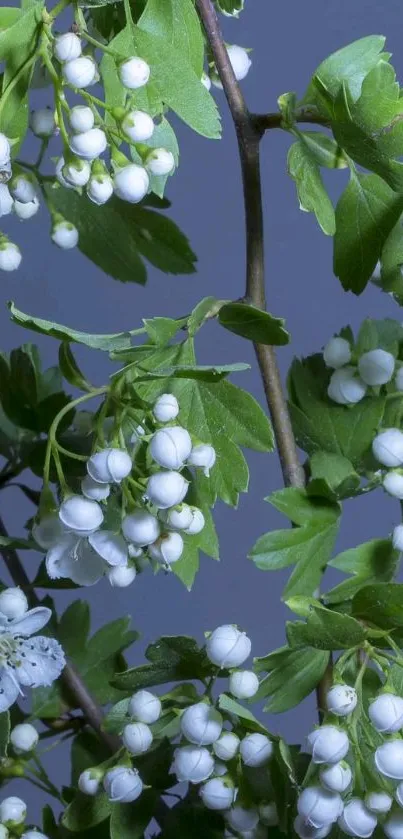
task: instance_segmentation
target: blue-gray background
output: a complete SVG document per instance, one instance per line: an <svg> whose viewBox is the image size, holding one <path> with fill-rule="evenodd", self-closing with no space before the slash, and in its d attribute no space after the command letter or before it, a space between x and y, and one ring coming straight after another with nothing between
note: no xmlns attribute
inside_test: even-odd
<svg viewBox="0 0 403 839"><path fill-rule="evenodd" d="M47 366L57 361L57 342L30 334L10 323L5 304L11 298L24 311L87 331L114 332L137 327L143 317L184 315L205 295L235 299L243 293L244 240L242 198L235 137L222 92L214 92L223 114L223 141L208 141L176 123L181 151L181 166L169 186L172 218L183 228L199 258L198 273L189 277L168 277L151 268L146 288L120 284L107 277L77 252L62 252L50 244L46 211L27 223L5 218L4 229L22 246L24 257L20 272L0 276L0 347L6 351L28 340L37 340ZM129 662L141 664L145 644L163 634L190 634L201 640L204 631L224 622L238 622L251 635L254 655L262 655L284 643L284 620L290 615L280 601L286 572L269 575L258 571L246 557L257 536L269 529L283 526L283 519L262 499L282 484L277 455L248 454L251 473L249 494L242 497L237 512L220 504L214 513L221 545L221 563L203 558L193 592L189 594L173 576L143 574L132 587L120 591L102 583L81 593L91 603L93 628L123 614L132 614L133 625L142 632L141 641L129 651ZM372 287L360 299L344 294L332 273L332 241L321 233L312 216L299 211L294 186L284 171L289 138L280 132L272 132L262 143L262 175L264 191L268 306L274 314L286 317L293 343L278 353L283 377L293 356L316 352L339 327L349 322L355 330L364 317L401 317L395 303ZM401 47L402 8L399 0L391 0L385 5L369 0L339 0L338 4L312 0L308 3L269 3L265 0L246 0L246 10L238 21L223 19L226 40L253 48L253 67L243 86L250 108L261 112L275 109L278 94L295 89L301 95L315 67L332 51L364 35L381 33L387 36L387 47L393 54L398 77L403 75ZM337 549L351 547L370 538L387 536L398 517L397 504L378 493L346 505ZM250 345L211 324L201 332L198 345L200 363L248 361L253 369L236 380L263 402L262 388ZM309 698L295 711L266 719L273 732L283 732L292 743L301 740L315 720L314 702ZM2 509L10 532L18 534L32 510L15 488L2 495ZM109 371L102 354L81 352L77 355L92 381L102 384ZM35 818L44 799L41 793L26 789L25 782L14 782L6 792L25 795L30 803L30 820ZM56 780L68 782L68 753L63 749L63 759L50 752L48 763ZM335 198L345 182L344 173L332 173L328 183ZM59 608L64 608L74 595L63 592L55 596ZM38 554L29 557L27 569L33 575L38 561ZM58 141L54 139L51 153L58 154ZM27 153L35 151L33 138L27 146Z"/></svg>

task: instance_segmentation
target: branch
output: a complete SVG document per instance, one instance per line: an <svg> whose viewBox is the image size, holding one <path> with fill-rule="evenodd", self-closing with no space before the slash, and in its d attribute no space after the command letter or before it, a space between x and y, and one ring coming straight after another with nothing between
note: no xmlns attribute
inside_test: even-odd
<svg viewBox="0 0 403 839"><path fill-rule="evenodd" d="M102 729L103 713L101 708L97 704L79 675L71 664L67 663L61 675L60 679L79 707L83 712L88 723L98 734L102 740L113 753L117 751L121 745L119 738L115 738ZM9 573L14 583L25 592L34 606L40 605L41 601L34 590L17 553L13 548L1 547L0 552ZM8 534L3 521L0 516L0 535L7 537Z"/></svg>
<svg viewBox="0 0 403 839"><path fill-rule="evenodd" d="M260 133L276 128L284 128L283 117L280 111L275 113L259 114L252 114L252 119L256 129ZM309 108L301 108L296 111L295 117L295 121L299 123L314 124L330 128L331 126L331 121L321 116L313 110Z"/></svg>

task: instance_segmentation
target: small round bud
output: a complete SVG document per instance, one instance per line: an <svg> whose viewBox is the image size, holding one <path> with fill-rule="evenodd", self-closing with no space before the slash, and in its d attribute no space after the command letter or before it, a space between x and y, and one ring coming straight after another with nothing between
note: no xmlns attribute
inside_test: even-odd
<svg viewBox="0 0 403 839"><path fill-rule="evenodd" d="M203 514L201 510L196 507L191 507L192 516L192 520L188 527L184 528L184 532L189 535L196 535L202 531L205 525L205 519Z"/></svg>
<svg viewBox="0 0 403 839"><path fill-rule="evenodd" d="M82 51L81 46L81 42L78 36L71 32L69 32L64 34L57 36L54 43L54 55L62 63L73 59L77 59L81 54Z"/></svg>
<svg viewBox="0 0 403 839"><path fill-rule="evenodd" d="M210 91L211 87L211 80L209 76L206 72L203 71L202 75L201 80L202 85L206 88L207 91Z"/></svg>
<svg viewBox="0 0 403 839"><path fill-rule="evenodd" d="M96 127L84 132L73 135L70 140L70 148L72 152L85 160L93 160L101 155L107 149L107 139L105 133L102 129Z"/></svg>
<svg viewBox="0 0 403 839"><path fill-rule="evenodd" d="M386 777L398 780L403 780L403 740L393 740L382 744L375 750L375 765L378 771Z"/></svg>
<svg viewBox="0 0 403 839"><path fill-rule="evenodd" d="M95 119L94 118L94 114L90 107L81 105L77 105L71 109L69 117L70 127L75 134L80 134L91 130L94 126Z"/></svg>
<svg viewBox="0 0 403 839"><path fill-rule="evenodd" d="M6 136L2 133L0 133L0 166L4 166L10 161L11 153L11 149L10 144Z"/></svg>
<svg viewBox="0 0 403 839"><path fill-rule="evenodd" d="M11 180L9 187L10 192L14 199L22 203L28 203L34 201L37 196L35 187L31 179L24 175L19 175Z"/></svg>
<svg viewBox="0 0 403 839"><path fill-rule="evenodd" d="M90 200L97 205L100 206L104 204L110 199L113 194L113 182L111 177L105 173L105 174L92 176L89 181L86 190L87 195Z"/></svg>
<svg viewBox="0 0 403 839"><path fill-rule="evenodd" d="M346 763L340 762L327 766L323 766L320 771L320 780L323 787L334 792L343 793L349 786L352 779L352 772L350 766Z"/></svg>
<svg viewBox="0 0 403 839"><path fill-rule="evenodd" d="M63 175L66 181L75 187L81 187L86 185L90 177L91 169L88 161L78 158L73 161L66 163L63 170Z"/></svg>
<svg viewBox="0 0 403 839"><path fill-rule="evenodd" d="M401 552L403 551L403 526L402 524L395 527L392 534L392 540L393 548Z"/></svg>
<svg viewBox="0 0 403 839"><path fill-rule="evenodd" d="M39 522L35 522L32 529L32 535L37 544L42 548L47 550L55 544L62 536L64 532L63 526L59 518L57 513L45 515Z"/></svg>
<svg viewBox="0 0 403 839"><path fill-rule="evenodd" d="M127 564L128 554L127 549L127 545L123 537L108 530L99 530L88 535L88 541L95 552L111 566L123 566Z"/></svg>
<svg viewBox="0 0 403 839"><path fill-rule="evenodd" d="M67 498L61 505L59 512L59 517L64 526L75 533L82 534L90 533L96 530L101 526L104 516L101 508L97 502L82 497L77 495L74 495Z"/></svg>
<svg viewBox="0 0 403 839"><path fill-rule="evenodd" d="M162 423L168 422L174 420L178 416L179 410L179 405L176 397L172 394L162 394L156 401L153 408L153 413L156 420Z"/></svg>
<svg viewBox="0 0 403 839"><path fill-rule="evenodd" d="M39 109L32 112L30 118L30 125L31 129L36 136L44 139L52 136L56 130L56 125L54 117L54 113L52 109L48 107Z"/></svg>
<svg viewBox="0 0 403 839"><path fill-rule="evenodd" d="M10 826L22 824L25 820L27 812L26 803L21 799L14 796L3 799L0 803L0 821L6 826Z"/></svg>
<svg viewBox="0 0 403 839"><path fill-rule="evenodd" d="M0 217L2 217L10 214L13 208L13 204L14 204L12 196L7 185L3 183L0 183Z"/></svg>
<svg viewBox="0 0 403 839"><path fill-rule="evenodd" d="M123 200L132 203L138 203L144 198L148 191L149 187L149 178L145 168L136 164L130 164L117 171L114 176L114 190L116 195Z"/></svg>
<svg viewBox="0 0 403 839"><path fill-rule="evenodd" d="M225 763L217 760L215 760L214 765L214 769L213 774L217 777L222 777L228 774L228 768Z"/></svg>
<svg viewBox="0 0 403 839"><path fill-rule="evenodd" d="M180 503L184 498L188 489L188 483L180 473L173 471L168 471L164 472L159 472L151 476L148 481L146 493L151 503L160 509L166 509Z"/></svg>
<svg viewBox="0 0 403 839"><path fill-rule="evenodd" d="M233 625L223 625L214 630L211 634L206 643L206 652L208 657L211 662L221 668L230 668L239 667L249 657L251 650L251 642L246 634Z"/></svg>
<svg viewBox="0 0 403 839"><path fill-rule="evenodd" d="M349 749L349 741L346 732L331 725L324 725L316 729L307 737L308 749L312 756L312 761L317 764L328 763L337 763L345 757Z"/></svg>
<svg viewBox="0 0 403 839"><path fill-rule="evenodd" d="M107 577L112 587L124 588L127 587L133 583L136 577L136 568L133 566L125 566L111 567L107 572Z"/></svg>
<svg viewBox="0 0 403 839"><path fill-rule="evenodd" d="M227 822L233 830L242 833L248 830L253 830L257 826L259 819L259 813L256 807L245 808L240 805L234 805L225 815Z"/></svg>
<svg viewBox="0 0 403 839"><path fill-rule="evenodd" d="M36 747L39 740L39 735L34 726L28 723L24 723L15 726L10 733L10 741L16 754L21 754L33 751Z"/></svg>
<svg viewBox="0 0 403 839"><path fill-rule="evenodd" d="M200 702L186 708L181 718L181 731L183 735L188 741L197 745L209 745L217 741L221 734L223 722L221 714L207 703Z"/></svg>
<svg viewBox="0 0 403 839"><path fill-rule="evenodd" d="M387 837L387 839L403 839L403 813L398 812L394 812L382 826L383 830Z"/></svg>
<svg viewBox="0 0 403 839"><path fill-rule="evenodd" d="M368 810L363 801L358 798L354 798L345 805L343 812L338 821L338 824L341 830L351 836L366 838L371 836L377 824L377 819L375 814Z"/></svg>
<svg viewBox="0 0 403 839"><path fill-rule="evenodd" d="M151 138L153 134L155 126L152 117L146 112L138 110L131 110L125 117L122 123L122 129L126 136L134 143L141 143L145 142Z"/></svg>
<svg viewBox="0 0 403 839"><path fill-rule="evenodd" d="M322 788L318 786L311 786L305 788L301 793L298 799L297 804L298 814L303 817L306 823L315 828L320 828L336 821L343 811L343 803L339 794Z"/></svg>
<svg viewBox="0 0 403 839"><path fill-rule="evenodd" d="M392 797L386 791L374 791L367 793L365 799L365 807L372 812L378 814L385 814L391 809L393 801ZM403 796L402 798L402 802L399 801L397 791L395 796L401 805L403 801ZM397 790L402 786L400 783Z"/></svg>
<svg viewBox="0 0 403 839"><path fill-rule="evenodd" d="M219 759L225 761L232 760L239 750L240 740L238 736L232 732L224 731L218 739L213 744L213 750Z"/></svg>
<svg viewBox="0 0 403 839"><path fill-rule="evenodd" d="M149 750L153 740L153 735L150 728L142 722L141 722L127 724L123 730L122 737L123 743L126 749L133 755L141 754Z"/></svg>
<svg viewBox="0 0 403 839"><path fill-rule="evenodd" d="M403 391L403 366L402 366L396 371L395 378L395 386L398 391Z"/></svg>
<svg viewBox="0 0 403 839"><path fill-rule="evenodd" d="M123 519L122 526L122 531L125 538L139 547L144 547L150 545L157 540L160 534L160 526L157 518L146 510L139 509L128 515Z"/></svg>
<svg viewBox="0 0 403 839"><path fill-rule="evenodd" d="M175 750L174 760L172 770L180 782L200 783L206 780L212 774L214 767L214 759L206 748L190 745L179 748Z"/></svg>
<svg viewBox="0 0 403 839"><path fill-rule="evenodd" d="M101 779L98 774L96 768L95 771L91 769L85 769L80 775L78 781L78 787L81 792L87 795L92 796L96 796L100 789L100 783Z"/></svg>
<svg viewBox="0 0 403 839"><path fill-rule="evenodd" d="M188 458L188 464L197 467L203 468L204 474L209 478L210 469L214 466L216 459L216 453L214 447L208 444L200 444L193 447Z"/></svg>
<svg viewBox="0 0 403 839"><path fill-rule="evenodd" d="M132 467L132 460L130 456L126 451L119 449L112 448L110 449L105 449L92 455L87 462L87 472L93 480L101 482L110 482L119 483L130 474Z"/></svg>
<svg viewBox="0 0 403 839"><path fill-rule="evenodd" d="M171 426L157 430L150 441L150 452L154 461L164 468L176 470L181 469L192 450L192 444L190 436L186 429L179 426Z"/></svg>
<svg viewBox="0 0 403 839"><path fill-rule="evenodd" d="M58 181L64 188L68 189L72 189L75 187L70 183L68 182L64 176L63 172L65 165L65 161L62 156L58 161L55 168L55 176Z"/></svg>
<svg viewBox="0 0 403 839"><path fill-rule="evenodd" d="M81 56L74 59L67 61L63 66L62 70L64 81L74 87L81 89L83 89L89 86L95 81L97 74L97 70L95 62L90 58L86 56Z"/></svg>
<svg viewBox="0 0 403 839"><path fill-rule="evenodd" d="M252 63L247 52L244 48L234 44L227 46L227 52L237 81L240 81L244 79L248 73Z"/></svg>
<svg viewBox="0 0 403 839"><path fill-rule="evenodd" d="M192 524L193 516L192 508L186 504L182 504L177 507L170 509L164 517L164 520L169 527L180 530L186 530Z"/></svg>
<svg viewBox="0 0 403 839"><path fill-rule="evenodd" d="M145 160L145 165L147 169L152 175L161 176L169 175L175 167L175 161L173 153L164 148L155 148L147 156Z"/></svg>
<svg viewBox="0 0 403 839"><path fill-rule="evenodd" d="M137 720L149 724L156 722L160 717L162 709L161 702L157 696L146 690L139 690L131 697L129 705L129 714Z"/></svg>
<svg viewBox="0 0 403 839"><path fill-rule="evenodd" d="M382 733L387 734L396 732L403 727L403 699L391 693L382 693L375 698L375 700L369 705L368 714L371 721L376 730Z"/></svg>
<svg viewBox="0 0 403 839"><path fill-rule="evenodd" d="M253 734L246 735L240 744L240 753L243 763L247 766L259 767L264 765L271 759L273 752L273 746L269 738L262 734L258 733L251 733Z"/></svg>
<svg viewBox="0 0 403 839"><path fill-rule="evenodd" d="M330 399L338 404L343 405L355 404L359 402L364 398L367 388L366 384L359 378L354 367L347 366L336 370L331 376L327 392Z"/></svg>
<svg viewBox="0 0 403 839"><path fill-rule="evenodd" d="M10 620L22 617L28 611L28 601L24 592L18 587L11 587L3 590L0 594L0 612Z"/></svg>
<svg viewBox="0 0 403 839"><path fill-rule="evenodd" d="M142 794L143 785L137 770L128 768L123 766L117 766L107 772L103 781L104 788L111 802L129 803L136 800Z"/></svg>
<svg viewBox="0 0 403 839"><path fill-rule="evenodd" d="M298 815L294 821L294 830L301 839L325 839L331 831L333 827L333 823L327 824L320 828L314 828L306 822L302 816Z"/></svg>
<svg viewBox="0 0 403 839"><path fill-rule="evenodd" d="M240 670L231 673L229 680L229 690L232 695L240 699L247 699L253 697L256 693L259 687L259 679L253 671L245 670Z"/></svg>
<svg viewBox="0 0 403 839"><path fill-rule="evenodd" d="M150 67L144 60L138 57L132 57L120 64L119 71L120 80L125 88L132 89L137 89L142 87L147 84L150 76Z"/></svg>
<svg viewBox="0 0 403 839"><path fill-rule="evenodd" d="M374 439L372 445L373 454L376 460L383 465L389 467L397 467L403 464L403 434L398 428L389 428L379 433Z"/></svg>
<svg viewBox="0 0 403 839"><path fill-rule="evenodd" d="M96 481L88 475L81 481L81 489L82 493L86 498L97 501L104 500L109 497L110 491L110 484Z"/></svg>
<svg viewBox="0 0 403 839"><path fill-rule="evenodd" d="M330 712L341 717L347 716L353 712L357 705L358 697L354 688L344 684L336 684L327 692L327 707Z"/></svg>
<svg viewBox="0 0 403 839"><path fill-rule="evenodd" d="M79 235L77 228L71 223L67 221L63 221L57 223L53 228L51 234L52 241L59 247L62 249L72 249L78 245Z"/></svg>
<svg viewBox="0 0 403 839"><path fill-rule="evenodd" d="M338 369L349 363L351 359L351 350L349 342L345 339L340 337L331 338L326 345L323 352L323 358L326 366L334 369Z"/></svg>
<svg viewBox="0 0 403 839"><path fill-rule="evenodd" d="M234 789L219 778L212 778L203 785L200 790L200 796L204 804L208 809L221 811L229 808L233 802L234 796Z"/></svg>
<svg viewBox="0 0 403 839"><path fill-rule="evenodd" d="M264 825L270 827L279 825L279 820L277 808L275 802L271 802L259 806L259 812L260 822Z"/></svg>
<svg viewBox="0 0 403 839"><path fill-rule="evenodd" d="M385 475L383 481L383 486L386 492L390 495L399 499L399 500L403 500L403 474L396 470L392 470Z"/></svg>
<svg viewBox="0 0 403 839"><path fill-rule="evenodd" d="M166 565L172 564L179 560L182 555L184 548L184 543L181 535L177 532L168 532L162 534L159 539L148 547L148 553L152 559Z"/></svg>
<svg viewBox="0 0 403 839"><path fill-rule="evenodd" d="M22 260L22 256L19 247L11 242L7 241L0 244L0 270L10 272L18 269Z"/></svg>
<svg viewBox="0 0 403 839"><path fill-rule="evenodd" d="M23 221L28 220L36 215L40 207L40 203L37 197L31 202L25 203L14 201L13 205L13 209L18 218Z"/></svg>
<svg viewBox="0 0 403 839"><path fill-rule="evenodd" d="M359 360L358 364L358 368L361 378L367 385L374 386L384 385L392 379L395 366L395 360L393 354L381 349L377 349L364 353Z"/></svg>

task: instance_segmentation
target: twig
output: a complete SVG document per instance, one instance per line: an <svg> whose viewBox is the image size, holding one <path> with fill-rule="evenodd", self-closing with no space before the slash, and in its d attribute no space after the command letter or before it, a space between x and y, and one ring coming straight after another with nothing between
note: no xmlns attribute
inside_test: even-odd
<svg viewBox="0 0 403 839"><path fill-rule="evenodd" d="M250 115L257 130L262 133L267 130L283 127L283 116L280 111L275 113L259 114ZM313 110L307 107L298 109L295 114L295 121L299 123L314 124L330 128L331 124L330 120L321 116Z"/></svg>

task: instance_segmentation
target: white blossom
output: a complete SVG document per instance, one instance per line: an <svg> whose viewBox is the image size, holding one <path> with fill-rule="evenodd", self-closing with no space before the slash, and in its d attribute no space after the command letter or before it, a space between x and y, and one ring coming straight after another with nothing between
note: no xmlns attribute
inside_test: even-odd
<svg viewBox="0 0 403 839"><path fill-rule="evenodd" d="M131 141L135 143L142 143L148 140L152 137L155 127L152 117L146 112L139 110L133 110L127 113L122 123L122 130Z"/></svg>
<svg viewBox="0 0 403 839"><path fill-rule="evenodd" d="M320 773L320 779L322 786L331 791L340 793L345 791L350 785L352 778L352 772L350 766L344 762L340 762L329 765L322 766Z"/></svg>
<svg viewBox="0 0 403 839"><path fill-rule="evenodd" d="M387 734L396 732L403 727L403 699L395 694L389 693L380 693L369 706L368 713L370 719L377 731Z"/></svg>
<svg viewBox="0 0 403 839"><path fill-rule="evenodd" d="M193 446L187 462L191 465L202 468L206 477L209 477L210 469L214 466L216 459L216 453L214 447L208 444L198 444L198 445Z"/></svg>
<svg viewBox="0 0 403 839"><path fill-rule="evenodd" d="M11 587L3 590L0 594L0 613L10 620L22 617L28 610L28 601L26 596L20 587Z"/></svg>
<svg viewBox="0 0 403 839"><path fill-rule="evenodd" d="M376 749L374 758L376 767L379 772L386 777L397 780L403 780L403 740L392 740L382 744Z"/></svg>
<svg viewBox="0 0 403 839"><path fill-rule="evenodd" d="M161 715L162 709L161 702L158 697L149 691L145 690L139 690L131 697L129 705L129 714L137 720L149 724L157 721Z"/></svg>
<svg viewBox="0 0 403 839"><path fill-rule="evenodd" d="M374 791L368 792L365 798L365 805L369 811L379 814L385 814L391 809L393 801L392 797L386 792L382 790ZM403 800L403 796L400 802L396 791L396 797L402 807ZM397 790L403 785L399 784Z"/></svg>
<svg viewBox="0 0 403 839"><path fill-rule="evenodd" d="M386 492L393 497L403 500L403 475L400 471L396 470L391 470L384 476L383 481L383 486Z"/></svg>
<svg viewBox="0 0 403 839"><path fill-rule="evenodd" d="M9 141L6 136L2 133L0 133L0 166L6 165L10 160L11 153L11 149Z"/></svg>
<svg viewBox="0 0 403 839"><path fill-rule="evenodd" d="M144 509L138 509L124 518L122 524L122 531L125 538L130 542L139 547L145 547L155 542L158 538L160 534L160 525L157 518Z"/></svg>
<svg viewBox="0 0 403 839"><path fill-rule="evenodd" d="M243 47L233 44L227 46L227 52L237 81L240 81L244 79L248 73L252 63L247 52Z"/></svg>
<svg viewBox="0 0 403 839"><path fill-rule="evenodd" d="M60 35L55 38L54 45L54 56L61 62L65 62L79 57L82 51L81 42L78 36L72 32L68 32Z"/></svg>
<svg viewBox="0 0 403 839"><path fill-rule="evenodd" d="M234 789L220 778L211 778L200 788L200 796L204 804L208 809L221 811L229 808L233 802L234 796Z"/></svg>
<svg viewBox="0 0 403 839"><path fill-rule="evenodd" d="M323 725L315 730L307 737L308 748L312 756L313 762L318 764L327 763L337 763L345 757L349 749L349 742L348 737L345 731L334 726L330 725Z"/></svg>
<svg viewBox="0 0 403 839"><path fill-rule="evenodd" d="M259 813L256 807L244 807L240 805L236 805L229 810L228 810L225 816L227 822L235 831L243 833L244 831L253 830L257 826L259 819Z"/></svg>
<svg viewBox="0 0 403 839"><path fill-rule="evenodd" d="M403 833L403 814L397 811L392 814L382 826L385 833L388 839L402 839Z"/></svg>
<svg viewBox="0 0 403 839"><path fill-rule="evenodd" d="M131 565L119 566L107 569L106 575L111 585L114 587L122 588L127 587L132 584L136 577L136 568Z"/></svg>
<svg viewBox="0 0 403 839"><path fill-rule="evenodd" d="M101 579L108 570L109 566L91 546L86 538L73 533L66 533L59 541L48 550L46 557L46 570L50 579L69 578L78 585L83 586L93 585Z"/></svg>
<svg viewBox="0 0 403 839"><path fill-rule="evenodd" d="M23 221L28 220L36 215L40 207L39 199L35 197L34 201L25 203L17 201L13 201L13 209L18 218Z"/></svg>
<svg viewBox="0 0 403 839"><path fill-rule="evenodd" d="M184 499L188 489L188 481L179 473L175 471L166 471L153 474L149 479L147 485L146 493L151 503L160 509L165 509L178 504Z"/></svg>
<svg viewBox="0 0 403 839"><path fill-rule="evenodd" d="M176 397L172 394L166 393L168 394L162 394L156 401L153 408L153 413L156 420L162 423L168 422L174 420L178 416L179 410L179 405Z"/></svg>
<svg viewBox="0 0 403 839"><path fill-rule="evenodd" d="M221 714L214 708L210 705L204 702L200 702L186 708L182 715L181 720L181 731L183 735L189 742L200 746L209 745L217 741L221 734L223 722Z"/></svg>
<svg viewBox="0 0 403 839"><path fill-rule="evenodd" d="M32 530L32 535L37 544L43 549L47 549L53 546L65 532L64 527L57 513L50 513L52 514L47 514L37 522L34 523Z"/></svg>
<svg viewBox="0 0 403 839"><path fill-rule="evenodd" d="M62 502L59 511L59 518L65 528L78 534L86 534L94 531L100 527L104 518L101 506L96 502L78 495L72 495Z"/></svg>
<svg viewBox="0 0 403 839"><path fill-rule="evenodd" d="M151 730L148 725L143 722L138 722L134 723L130 723L124 727L122 735L123 746L133 755L141 754L149 750L153 740L153 735Z"/></svg>
<svg viewBox="0 0 403 839"><path fill-rule="evenodd" d="M326 365L331 368L336 369L340 368L349 363L351 359L351 350L349 342L345 339L340 337L334 337L328 341L328 342L324 348L323 354L323 358Z"/></svg>
<svg viewBox="0 0 403 839"><path fill-rule="evenodd" d="M55 176L58 181L64 188L69 189L74 189L73 184L69 183L64 176L63 171L65 164L64 157L60 157L56 164L55 171Z"/></svg>
<svg viewBox="0 0 403 839"><path fill-rule="evenodd" d="M62 249L71 249L77 246L79 238L79 234L75 225L67 221L60 221L55 224L51 233L52 242Z"/></svg>
<svg viewBox="0 0 403 839"><path fill-rule="evenodd" d="M184 527L184 532L190 535L195 535L201 532L205 525L205 519L203 514L201 510L196 507L190 507L192 514L192 520L190 524L185 528Z"/></svg>
<svg viewBox="0 0 403 839"><path fill-rule="evenodd" d="M114 190L116 195L120 198L130 203L138 203L144 198L148 191L149 187L149 177L144 167L133 163L127 165L122 168L117 170L114 176Z"/></svg>
<svg viewBox="0 0 403 839"><path fill-rule="evenodd" d="M88 535L88 542L95 552L109 565L113 567L118 566L123 566L127 564L128 556L127 545L123 537L120 535L108 530L98 530L93 533Z"/></svg>
<svg viewBox="0 0 403 839"><path fill-rule="evenodd" d="M361 356L358 362L358 368L361 378L367 385L374 386L384 385L392 379L395 366L395 360L393 354L381 349L376 349L365 353Z"/></svg>
<svg viewBox="0 0 403 839"><path fill-rule="evenodd" d="M397 428L388 428L377 435L374 439L372 445L372 449L375 459L384 466L391 467L397 467L403 464L403 433Z"/></svg>
<svg viewBox="0 0 403 839"><path fill-rule="evenodd" d="M87 184L86 191L88 198L94 203L99 206L103 205L110 199L113 194L113 182L111 177L106 173L102 174L97 174L92 176Z"/></svg>
<svg viewBox="0 0 403 839"><path fill-rule="evenodd" d="M305 788L301 793L298 799L297 804L298 814L303 817L306 823L312 827L316 828L320 828L336 821L342 813L343 807L343 803L339 794L322 788L318 786L311 786Z"/></svg>
<svg viewBox="0 0 403 839"><path fill-rule="evenodd" d="M30 177L26 175L18 175L10 181L9 188L10 192L14 199L22 203L26 203L33 202L37 196L35 186Z"/></svg>
<svg viewBox="0 0 403 839"><path fill-rule="evenodd" d="M401 552L403 551L403 525L401 524L395 527L392 534L392 540L393 548Z"/></svg>
<svg viewBox="0 0 403 839"><path fill-rule="evenodd" d="M347 716L353 712L357 705L358 697L354 688L344 684L336 684L328 691L326 699L327 703L327 707L330 712L341 717Z"/></svg>
<svg viewBox="0 0 403 839"><path fill-rule="evenodd" d="M229 731L224 731L218 739L213 744L213 750L219 759L225 761L233 759L239 750L240 740L238 736L234 733Z"/></svg>
<svg viewBox="0 0 403 839"><path fill-rule="evenodd" d="M8 241L0 242L0 270L10 272L18 269L20 265L22 258L20 250L16 244Z"/></svg>
<svg viewBox="0 0 403 839"><path fill-rule="evenodd" d="M92 455L87 462L87 472L93 480L101 482L112 482L119 483L130 474L132 467L132 460L129 454L122 449L109 448L111 449L105 449Z"/></svg>
<svg viewBox="0 0 403 839"><path fill-rule="evenodd" d="M251 649L251 642L246 634L233 625L224 625L215 629L208 638L206 644L206 652L209 659L216 665L221 668L230 668L239 667L249 656Z"/></svg>
<svg viewBox="0 0 403 839"><path fill-rule="evenodd" d="M192 442L188 431L180 426L170 426L168 427L159 429L153 436L150 443L150 454L154 461L164 468L176 470L181 469L192 451Z"/></svg>
<svg viewBox="0 0 403 839"><path fill-rule="evenodd" d="M82 105L76 105L71 110L69 116L70 127L74 133L79 134L91 130L94 126L95 119L93 111L90 107Z"/></svg>
<svg viewBox="0 0 403 839"><path fill-rule="evenodd" d="M193 516L192 507L186 504L181 504L176 507L169 509L166 511L161 511L160 515L164 522L171 528L181 530L185 530L192 524Z"/></svg>
<svg viewBox="0 0 403 839"><path fill-rule="evenodd" d="M78 157L67 162L66 163L63 169L63 175L66 181L75 187L81 187L86 185L90 177L91 171L91 167L87 160L83 160Z"/></svg>
<svg viewBox="0 0 403 839"><path fill-rule="evenodd" d="M120 64L119 71L120 80L125 88L132 89L137 89L147 84L150 76L150 67L144 60L138 57L132 57Z"/></svg>
<svg viewBox="0 0 403 839"><path fill-rule="evenodd" d="M184 548L184 543L181 535L177 532L168 532L162 534L157 541L148 546L148 553L152 559L166 565L170 565L179 560L182 555Z"/></svg>
<svg viewBox="0 0 403 839"><path fill-rule="evenodd" d="M129 803L136 800L141 794L143 787L141 779L137 770L121 766L116 766L105 774L103 781L104 788L110 801L114 803Z"/></svg>
<svg viewBox="0 0 403 839"><path fill-rule="evenodd" d="M27 810L26 803L18 797L14 796L11 796L4 799L0 802L0 820L2 824L12 826L21 824L25 821Z"/></svg>
<svg viewBox="0 0 403 839"><path fill-rule="evenodd" d="M207 780L212 773L214 768L214 760L212 756L206 748L190 745L175 749L172 771L176 774L178 781L197 783Z"/></svg>
<svg viewBox="0 0 403 839"><path fill-rule="evenodd" d="M110 485L107 483L96 481L88 475L81 481L81 490L83 495L90 500L99 501L104 500L109 497L110 491Z"/></svg>
<svg viewBox="0 0 403 839"><path fill-rule="evenodd" d="M22 723L17 725L11 730L10 737L10 741L16 754L21 754L28 753L34 750L39 740L39 735L34 726L29 723Z"/></svg>
<svg viewBox="0 0 403 839"><path fill-rule="evenodd" d="M95 796L98 794L100 787L100 778L98 774L96 769L94 770L90 768L83 771L80 775L78 779L78 787L81 792L87 795L91 796Z"/></svg>
<svg viewBox="0 0 403 839"><path fill-rule="evenodd" d="M245 670L238 670L231 673L229 680L229 690L232 695L240 699L245 699L253 697L256 693L259 687L259 679L253 671Z"/></svg>
<svg viewBox="0 0 403 839"><path fill-rule="evenodd" d="M65 82L76 88L82 89L91 85L95 80L97 76L97 68L95 63L89 56L81 56L74 59L70 60L63 64L62 71Z"/></svg>
<svg viewBox="0 0 403 839"><path fill-rule="evenodd" d="M31 129L36 136L42 138L47 138L53 135L56 130L56 125L54 116L54 112L50 107L46 107L32 111L30 118L30 125Z"/></svg>
<svg viewBox="0 0 403 839"><path fill-rule="evenodd" d="M333 827L333 823L327 824L320 828L315 828L305 822L304 818L302 816L298 815L294 821L294 830L301 839L325 839L331 831Z"/></svg>
<svg viewBox="0 0 403 839"><path fill-rule="evenodd" d="M73 153L87 161L93 160L101 155L107 149L107 139L104 131L97 127L95 127L87 131L77 134L72 135L70 139L70 148Z"/></svg>
<svg viewBox="0 0 403 839"><path fill-rule="evenodd" d="M256 732L247 735L241 740L240 747L240 753L243 763L247 766L259 767L264 765L271 759L273 752L273 745L269 738L261 733Z"/></svg>
<svg viewBox="0 0 403 839"><path fill-rule="evenodd" d="M0 183L0 217L8 215L12 212L14 202L11 194L7 185L8 184Z"/></svg>
<svg viewBox="0 0 403 839"><path fill-rule="evenodd" d="M367 390L367 386L359 377L354 367L347 366L339 369L335 370L331 376L327 392L330 399L338 404L345 405L359 403L364 397Z"/></svg>
<svg viewBox="0 0 403 839"><path fill-rule="evenodd" d="M358 798L352 798L345 806L343 812L338 821L338 824L342 831L351 836L366 838L371 836L377 824L377 818L375 814L368 810L363 801Z"/></svg>
<svg viewBox="0 0 403 839"><path fill-rule="evenodd" d="M175 167L175 162L174 155L168 150L164 148L155 148L147 156L145 160L145 166L150 173L155 176L162 176L169 175Z"/></svg>

